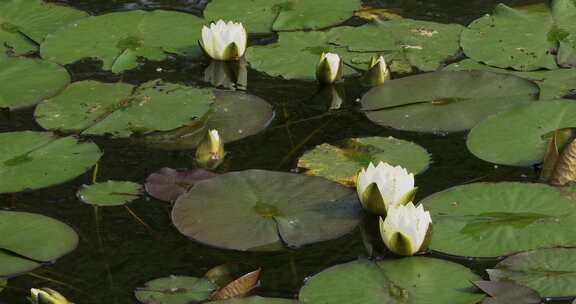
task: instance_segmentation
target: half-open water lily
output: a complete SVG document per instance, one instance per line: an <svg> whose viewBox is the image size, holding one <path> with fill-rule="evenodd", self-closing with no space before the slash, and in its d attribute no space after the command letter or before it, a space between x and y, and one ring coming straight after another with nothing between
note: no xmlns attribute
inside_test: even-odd
<svg viewBox="0 0 576 304"><path fill-rule="evenodd" d="M370 63L369 68L365 75L365 81L368 85L372 86L376 86L384 84L386 80L390 79L390 73L387 65L385 60L383 56L378 56L380 57L373 56Z"/></svg>
<svg viewBox="0 0 576 304"><path fill-rule="evenodd" d="M212 59L226 61L237 60L243 56L245 52L247 44L247 34L245 29L241 23L235 23L231 21L225 23L223 20L219 20L215 23L211 23L210 26L204 26L202 30L202 41L200 44L206 54L210 56Z"/></svg>
<svg viewBox="0 0 576 304"><path fill-rule="evenodd" d="M363 207L370 212L381 215L386 215L387 210L394 206L406 204L412 200L417 190L414 186L414 175L403 168L399 166L392 166L381 161L376 167L371 162L366 169L362 169L357 178L357 192Z"/></svg>
<svg viewBox="0 0 576 304"><path fill-rule="evenodd" d="M43 288L39 289L33 288L31 290L31 295L29 299L32 304L74 304L69 301L62 295L58 292L49 288Z"/></svg>
<svg viewBox="0 0 576 304"><path fill-rule="evenodd" d="M317 80L321 83L326 84L330 84L340 80L342 78L343 68L342 61L338 54L330 53L323 53L317 66L316 73Z"/></svg>
<svg viewBox="0 0 576 304"><path fill-rule="evenodd" d="M405 256L411 256L419 252L426 250L431 239L432 223L431 217L428 211L425 211L422 205L416 207L410 202L405 205L394 206L388 210L388 214L385 219L380 218L380 230L381 236L387 248L395 254Z"/></svg>

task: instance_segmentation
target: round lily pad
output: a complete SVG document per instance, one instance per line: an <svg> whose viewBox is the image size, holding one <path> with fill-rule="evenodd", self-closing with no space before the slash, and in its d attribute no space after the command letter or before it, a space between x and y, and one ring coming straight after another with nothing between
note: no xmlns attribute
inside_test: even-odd
<svg viewBox="0 0 576 304"><path fill-rule="evenodd" d="M163 168L147 177L145 186L148 193L157 199L169 202L176 200L181 195L188 191L194 184L200 181L218 176L218 174L202 169L182 170L178 170L170 168Z"/></svg>
<svg viewBox="0 0 576 304"><path fill-rule="evenodd" d="M209 298L212 293L219 287L205 278L200 278L184 276L173 276L157 279L147 282L144 287L137 288L135 292L135 296L140 303L149 304L147 303L162 304L185 304L201 302Z"/></svg>
<svg viewBox="0 0 576 304"><path fill-rule="evenodd" d="M471 304L478 303L485 295L474 293L470 282L480 278L462 265L446 261L425 257L409 257L409 258L385 260L377 262L367 261L356 261L331 267L307 280L299 295L299 300L304 304L314 304L319 303L326 304L339 303L362 304L378 304L382 303L397 304L434 304L438 303Z"/></svg>
<svg viewBox="0 0 576 304"><path fill-rule="evenodd" d="M0 108L7 108L11 109L34 105L43 99L54 95L70 83L70 77L66 69L56 64L36 59L30 59L6 57L0 59Z"/></svg>
<svg viewBox="0 0 576 304"><path fill-rule="evenodd" d="M108 181L106 182L98 183L91 185L83 185L77 194L78 198L85 203L100 206L117 206L126 204L140 197L143 190L141 185L136 183L125 181Z"/></svg>
<svg viewBox="0 0 576 304"><path fill-rule="evenodd" d="M298 247L308 244L337 238L351 232L359 224L360 207L355 192L345 187L322 178L279 172L256 170L250 170L224 174L197 184L188 192L178 198L172 212L172 220L180 232L196 241L217 247L236 250L282 250L282 243L291 247Z"/></svg>
<svg viewBox="0 0 576 304"><path fill-rule="evenodd" d="M504 182L500 183L477 183L454 187L427 197L421 202L430 212L434 224L434 235L430 247L433 250L456 256L463 256L493 258L543 247L566 246L576 246L573 233L576 222L576 202L567 197L559 189L542 184Z"/></svg>
<svg viewBox="0 0 576 304"><path fill-rule="evenodd" d="M540 88L539 99L558 99L571 94L576 93L576 69L563 69L523 72L497 68L482 64L472 60L468 59L452 64L446 67L446 70L464 71L477 70L481 70L499 73L510 74L530 80L537 84Z"/></svg>
<svg viewBox="0 0 576 304"><path fill-rule="evenodd" d="M560 129L576 127L576 103L571 100L546 100L532 103L489 117L472 129L467 138L468 149L476 156L492 163L516 166L528 166L542 162L550 138L548 135L554 131Z"/></svg>
<svg viewBox="0 0 576 304"><path fill-rule="evenodd" d="M213 0L208 5L204 11L205 18L209 20L232 20L238 22L242 22L249 32L262 32L296 30L304 30L325 28L331 26L341 23L353 16L354 12L361 7L361 0L308 0L304 1L292 0L254 0L246 2L239 2L235 0Z"/></svg>
<svg viewBox="0 0 576 304"><path fill-rule="evenodd" d="M279 298L272 298L256 296L252 296L244 298L235 298L224 300L209 302L206 303L210 304L294 304L298 303L296 300Z"/></svg>
<svg viewBox="0 0 576 304"><path fill-rule="evenodd" d="M96 144L88 142L80 142L74 137L58 137L48 132L40 132L24 131L22 132L14 132L0 133L0 181L0 193L10 193L43 188L58 184L74 178L89 170L99 159L102 153Z"/></svg>
<svg viewBox="0 0 576 304"><path fill-rule="evenodd" d="M576 16L576 4L571 0L553 0L551 9L532 11L511 8L503 4L498 5L492 15L486 15L472 22L462 34L461 44L466 55L472 59L494 66L502 68L511 68L522 71L530 71L542 68L553 69L557 68L556 48L558 52L560 61L571 60L570 55L562 55L572 52L576 46L576 26L573 21Z"/></svg>
<svg viewBox="0 0 576 304"><path fill-rule="evenodd" d="M572 297L576 296L576 291L574 287L576 284L576 249L572 248L550 248L548 249L540 249L516 254L507 258L501 262L493 269L487 270L491 280L500 281L512 281L521 285L526 286L535 290L543 297Z"/></svg>
<svg viewBox="0 0 576 304"><path fill-rule="evenodd" d="M102 61L102 68L117 73L137 67L139 58L145 58L149 60L162 60L167 58L168 54L174 54L186 56L200 56L202 53L198 44L201 34L201 29L206 20L190 14L172 11L155 10L151 12L136 10L127 12L117 12L85 18L67 26L47 36L41 47L41 56L45 59L62 64L69 64L84 58L94 58Z"/></svg>
<svg viewBox="0 0 576 304"><path fill-rule="evenodd" d="M87 13L65 6L51 3L47 3L41 0L4 0L0 2L0 53L4 53L7 51L16 55L23 55L35 52L46 35L67 24L87 16Z"/></svg>
<svg viewBox="0 0 576 304"><path fill-rule="evenodd" d="M264 100L256 96L239 92L214 90L214 93L216 97L210 115L201 123L180 128L173 131L154 133L143 138L143 142L156 148L167 150L187 150L196 148L200 141L204 138L207 131L211 129L216 129L225 143L239 140L258 133L265 129L271 122L274 117L274 111L272 106Z"/></svg>
<svg viewBox="0 0 576 304"><path fill-rule="evenodd" d="M371 162L376 164L382 161L390 164L394 166L401 166L413 173L419 173L427 169L430 161L430 156L426 150L420 146L411 142L390 137L367 137L365 138L354 138L346 140L336 145L326 144L322 144L305 153L299 160L298 167L304 169L306 174L316 176L321 176L340 183L350 186L354 186L356 181L356 176L361 169L368 166Z"/></svg>
<svg viewBox="0 0 576 304"><path fill-rule="evenodd" d="M103 83L89 80L73 83L60 94L39 104L35 112L36 121L45 129L69 132L81 133L85 135L111 135L115 137L127 137L135 133L143 134L155 131L168 131L197 121L209 112L214 96L211 89L202 89L164 82L159 80L151 81L136 87L123 83Z"/></svg>
<svg viewBox="0 0 576 304"><path fill-rule="evenodd" d="M467 130L490 115L504 111L520 105L526 104L537 98L538 87L529 81L515 76L479 71L460 72L443 71L429 73L388 81L386 85L373 88L362 97L362 108L370 120L378 124L402 130L425 132L453 132Z"/></svg>
<svg viewBox="0 0 576 304"><path fill-rule="evenodd" d="M0 240L0 277L6 277L30 271L41 266L41 263L47 263L52 262L75 249L78 243L78 236L72 228L61 222L51 218L42 215L24 212L0 211L0 232L3 236Z"/></svg>

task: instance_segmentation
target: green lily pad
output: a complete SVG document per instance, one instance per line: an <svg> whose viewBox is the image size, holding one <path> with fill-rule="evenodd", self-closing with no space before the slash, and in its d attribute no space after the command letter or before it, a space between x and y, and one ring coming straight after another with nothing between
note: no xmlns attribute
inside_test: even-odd
<svg viewBox="0 0 576 304"><path fill-rule="evenodd" d="M0 277L6 277L30 271L41 266L41 263L47 263L52 262L75 249L78 243L78 236L72 228L61 222L45 216L37 214L22 212L0 211L0 232L3 236L0 240Z"/></svg>
<svg viewBox="0 0 576 304"><path fill-rule="evenodd" d="M209 20L216 20L221 19L242 22L249 32L291 31L292 30L305 30L325 28L341 23L353 16L354 12L361 7L361 0L307 0L303 1L295 0L255 0L240 2L233 0L214 0L209 3L204 11L205 18Z"/></svg>
<svg viewBox="0 0 576 304"><path fill-rule="evenodd" d="M85 58L92 58L101 60L103 64L102 68L117 73L137 67L139 57L154 61L166 59L169 54L195 57L202 54L198 43L205 20L193 15L179 12L158 10L149 12L136 10L127 12L118 12L85 18L67 26L47 36L41 47L41 56L45 59L62 64L69 64Z"/></svg>
<svg viewBox="0 0 576 304"><path fill-rule="evenodd" d="M551 9L540 11L530 11L511 8L503 4L498 5L493 14L484 16L471 23L468 28L462 32L461 45L466 55L471 59L501 68L511 68L522 71L530 71L542 68L553 69L557 68L557 60L554 50L558 47L559 60L562 65L570 65L565 61L572 61L571 54L576 46L576 25L573 24L576 17L576 4L571 0L553 0Z"/></svg>
<svg viewBox="0 0 576 304"><path fill-rule="evenodd" d="M172 212L172 221L181 233L198 242L222 248L237 250L282 250L282 242L291 247L298 247L308 244L337 238L351 232L359 223L360 207L355 192L345 187L322 178L279 172L256 170L250 170L224 174L197 184L189 191L178 198Z"/></svg>
<svg viewBox="0 0 576 304"><path fill-rule="evenodd" d="M164 278L160 278L147 282L144 287L137 288L135 292L135 296L140 303L149 304L147 303L162 304L183 304L196 303L208 299L213 292L219 287L205 278L200 278L184 276L173 276L175 275Z"/></svg>
<svg viewBox="0 0 576 304"><path fill-rule="evenodd" d="M354 138L346 140L336 145L326 144L322 144L305 153L299 160L298 167L304 169L307 175L317 176L321 176L348 186L354 186L356 181L356 176L361 169L368 166L370 162L376 164L382 161L395 166L401 166L405 168L410 172L417 174L427 169L430 161L430 155L425 149L414 143L390 137L367 137L365 138Z"/></svg>
<svg viewBox="0 0 576 304"><path fill-rule="evenodd" d="M0 53L4 53L8 51L16 55L24 55L34 52L38 49L38 45L43 41L46 35L67 24L78 20L87 16L85 12L79 11L69 7L45 2L40 0L3 0L0 4Z"/></svg>
<svg viewBox="0 0 576 304"><path fill-rule="evenodd" d="M329 31L329 43L347 49L344 58L346 62L358 68L366 69L372 56L385 54L393 72L398 72L394 64L396 60L404 61L422 71L433 71L438 69L442 63L458 54L460 48L459 43L460 34L465 27L455 24L444 24L432 22L407 19L399 19L373 24L369 24L358 27L338 27Z"/></svg>
<svg viewBox="0 0 576 304"><path fill-rule="evenodd" d="M100 206L120 206L131 202L140 197L143 191L142 186L136 183L125 181L106 181L108 182L98 183L91 185L83 185L77 194L78 198L85 203Z"/></svg>
<svg viewBox="0 0 576 304"><path fill-rule="evenodd" d="M20 58L0 57L0 108L7 108L12 109L34 105L43 99L54 95L70 83L70 77L66 69L56 64L36 59L26 59Z"/></svg>
<svg viewBox="0 0 576 304"><path fill-rule="evenodd" d="M500 281L512 281L518 284L534 289L543 297L571 297L576 296L576 291L574 287L576 284L576 249L572 248L551 248L519 253L509 257L500 263L493 269L486 270L490 276L491 280Z"/></svg>
<svg viewBox="0 0 576 304"><path fill-rule="evenodd" d="M385 260L377 262L367 261L356 261L331 267L310 278L300 291L299 298L302 304L314 304L318 303L327 304L338 303L361 304L378 304L383 303L396 304L434 304L438 303L469 304L478 303L485 295L474 293L470 281L477 280L479 277L463 266L447 261L425 257L409 257L409 258Z"/></svg>
<svg viewBox="0 0 576 304"><path fill-rule="evenodd" d="M43 188L58 184L74 178L89 170L99 159L102 153L96 144L79 142L75 137L59 137L47 132L40 132L24 131L22 132L14 132L0 133L0 181L0 193L10 193Z"/></svg>
<svg viewBox="0 0 576 304"><path fill-rule="evenodd" d="M548 100L531 103L490 117L483 121L471 130L467 139L468 149L479 158L493 163L516 166L528 166L542 162L549 140L549 134L555 130L576 127L576 104L571 100Z"/></svg>
<svg viewBox="0 0 576 304"><path fill-rule="evenodd" d="M362 108L370 120L378 124L401 130L427 132L453 132L466 130L471 128L488 116L528 103L536 99L538 92L538 87L531 82L515 76L479 71L462 72L443 71L417 75L389 81L385 85L373 88L362 97Z"/></svg>
<svg viewBox="0 0 576 304"><path fill-rule="evenodd" d="M105 135L109 134L115 137L128 137L134 133L148 133L154 131L168 131L197 121L209 112L214 96L211 89L202 89L164 82L159 80L147 82L137 87L123 83L103 83L89 80L73 83L59 95L43 102L37 106L35 113L36 120L44 129L78 133L86 135Z"/></svg>
<svg viewBox="0 0 576 304"><path fill-rule="evenodd" d="M558 99L576 92L576 69L562 69L527 72L522 72L497 68L485 65L469 59L447 66L445 70L463 71L478 70L488 71L497 73L510 74L530 80L537 84L540 88L539 99Z"/></svg>
<svg viewBox="0 0 576 304"><path fill-rule="evenodd" d="M225 143L236 141L256 134L262 131L270 124L274 117L274 111L272 106L264 100L256 96L239 92L214 90L215 97L212 111L207 118L205 122L195 125L180 128L173 131L153 133L143 138L143 142L147 145L166 150L186 150L195 149L200 142L205 136L206 132L211 129L216 129Z"/></svg>
<svg viewBox="0 0 576 304"><path fill-rule="evenodd" d="M252 296L244 298L235 298L224 300L209 302L206 303L210 304L294 304L298 303L296 300L279 298L272 298L256 296Z"/></svg>
<svg viewBox="0 0 576 304"><path fill-rule="evenodd" d="M430 248L450 255L492 258L544 247L563 246L576 246L576 241L573 236L573 230L576 225L576 203L556 188L542 184L503 182L501 183L477 183L454 187L427 197L421 202L430 212L434 224L434 236Z"/></svg>

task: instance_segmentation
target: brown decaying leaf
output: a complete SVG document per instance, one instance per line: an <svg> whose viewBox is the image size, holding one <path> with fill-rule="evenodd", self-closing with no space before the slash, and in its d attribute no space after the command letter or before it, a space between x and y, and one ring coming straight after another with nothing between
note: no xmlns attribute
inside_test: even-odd
<svg viewBox="0 0 576 304"><path fill-rule="evenodd" d="M491 297L485 299L481 304L507 304L511 303L520 304L537 304L541 303L541 296L534 290L525 286L519 285L511 281L476 281L472 283Z"/></svg>
<svg viewBox="0 0 576 304"><path fill-rule="evenodd" d="M557 161L549 181L553 185L558 186L562 186L566 184L571 181L576 181L576 140L574 140L564 148Z"/></svg>
<svg viewBox="0 0 576 304"><path fill-rule="evenodd" d="M559 129L543 137L543 139L550 138L549 140L547 149L544 158L542 169L540 176L540 180L544 182L548 182L551 178L556 166L556 164L560 156L560 152L572 139L574 135L573 129Z"/></svg>
<svg viewBox="0 0 576 304"><path fill-rule="evenodd" d="M246 296L250 291L257 287L261 270L260 268L252 272L248 273L237 279L233 281L224 287L214 293L211 298L213 300L221 300L233 298L238 298Z"/></svg>

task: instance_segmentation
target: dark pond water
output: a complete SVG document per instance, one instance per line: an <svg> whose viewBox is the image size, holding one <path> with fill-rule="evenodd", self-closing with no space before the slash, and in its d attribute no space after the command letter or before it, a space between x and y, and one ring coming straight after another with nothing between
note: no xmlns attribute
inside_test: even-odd
<svg viewBox="0 0 576 304"><path fill-rule="evenodd" d="M75 194L80 185L91 182L90 172L66 184L38 191L13 195L0 195L0 208L41 213L61 220L73 226L81 237L80 247L54 264L11 280L8 288L0 296L0 303L24 303L24 297L31 287L48 286L58 289L79 303L134 303L133 290L148 280L172 274L201 276L211 267L228 262L239 262L263 267L262 284L257 293L266 296L294 297L305 278L335 264L367 255L358 232L338 240L289 251L269 254L248 254L219 250L191 242L175 230L169 219L170 205L151 198L143 198L130 205L130 210L120 207L101 210L98 222L93 208L77 201ZM355 101L365 89L353 81L345 82L347 101L340 111L326 112L330 101L314 97L317 91L316 83L281 81L251 70L248 81L248 92L265 99L275 106L276 118L264 132L226 146L230 158L224 170L241 170L254 168L287 171L294 170L300 154L318 144L362 136L391 136L417 142L432 154L433 163L427 171L416 178L420 187L417 200L445 188L473 181L534 180L537 174L530 168L499 167L476 159L465 148L465 133L431 135L396 131L373 124L357 111L358 105ZM149 174L163 167L183 168L192 166L193 151L167 152L132 144L126 141L93 138L106 153L100 163L98 180L127 180L143 183ZM68 67L74 80L95 79L112 82L121 81L139 83L158 78L176 82L204 86L202 72L209 62L189 62L179 58L157 63L145 63L142 67L119 76L101 72L95 63L81 63ZM398 8L405 17L464 24L492 10L499 1L491 0L388 0L364 1L373 6ZM207 0L67 0L58 0L96 15L118 10L165 8L182 10L200 14ZM32 119L32 109L0 114L0 131L41 130ZM536 2L516 0L504 1L508 6Z"/></svg>

